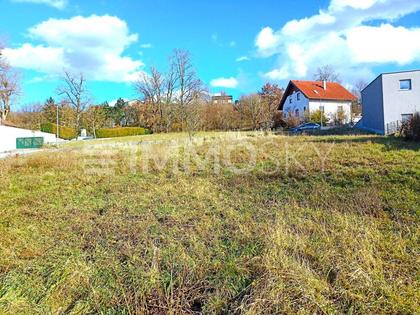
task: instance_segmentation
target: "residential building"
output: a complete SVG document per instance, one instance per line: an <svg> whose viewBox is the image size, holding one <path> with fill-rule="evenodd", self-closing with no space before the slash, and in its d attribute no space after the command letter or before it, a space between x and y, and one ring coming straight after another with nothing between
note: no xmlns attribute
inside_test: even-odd
<svg viewBox="0 0 420 315"><path fill-rule="evenodd" d="M211 97L212 104L233 104L233 96L229 95L225 95L221 94L223 95L215 95Z"/></svg>
<svg viewBox="0 0 420 315"><path fill-rule="evenodd" d="M401 125L401 123L411 118L415 112L420 111L420 70L407 71L388 73L384 73L380 75L367 86L362 92L362 119L358 126L359 127L382 135L395 133Z"/></svg>
<svg viewBox="0 0 420 315"><path fill-rule="evenodd" d="M306 81L292 80L289 83L280 103L279 110L283 111L284 118L287 118L291 116L297 117L303 120L312 113L318 110L322 111L328 119L327 123L333 123L339 112L344 119L343 123L349 123L351 120L351 106L353 102L357 101L356 97L341 85L339 83L322 81Z"/></svg>

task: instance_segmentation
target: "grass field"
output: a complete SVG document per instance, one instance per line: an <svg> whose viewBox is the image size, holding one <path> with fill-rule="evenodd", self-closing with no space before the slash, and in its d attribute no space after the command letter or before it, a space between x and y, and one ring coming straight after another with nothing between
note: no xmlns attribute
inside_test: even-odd
<svg viewBox="0 0 420 315"><path fill-rule="evenodd" d="M197 135L193 144L189 143L187 135L154 135L124 139L70 144L62 148L24 157L12 157L0 162L0 314L196 314L200 313L231 314L415 314L420 308L419 254L420 176L420 145L377 136L304 136L290 137L256 133L242 134L202 133Z"/></svg>

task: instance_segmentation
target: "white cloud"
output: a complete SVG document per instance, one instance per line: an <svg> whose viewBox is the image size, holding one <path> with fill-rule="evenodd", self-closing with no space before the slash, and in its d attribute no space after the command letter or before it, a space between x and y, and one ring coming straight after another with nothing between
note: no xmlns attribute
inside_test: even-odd
<svg viewBox="0 0 420 315"><path fill-rule="evenodd" d="M268 27L266 27L261 30L256 39L255 43L260 53L265 56L268 56L274 53L275 53L276 49L280 46L281 36L280 34L275 34L272 28Z"/></svg>
<svg viewBox="0 0 420 315"><path fill-rule="evenodd" d="M395 27L389 24L383 24L379 27L363 26L357 27L350 30L347 35L347 43L353 55L353 59L357 62L370 63L389 63L394 62L401 65L408 64L416 60L420 62L420 28L407 29L403 27Z"/></svg>
<svg viewBox="0 0 420 315"><path fill-rule="evenodd" d="M58 64L64 68L69 67L65 60L64 55L64 49L61 47L48 47L41 45L34 46L31 44L23 44L20 48L14 49L6 48L3 52L5 56L12 65L23 68L28 69L39 71L39 72L50 73L56 72Z"/></svg>
<svg viewBox="0 0 420 315"><path fill-rule="evenodd" d="M343 9L346 7L351 7L357 9L367 9L371 7L375 4L376 0L333 0L330 5L330 9L336 11Z"/></svg>
<svg viewBox="0 0 420 315"><path fill-rule="evenodd" d="M236 62L250 61L249 60L251 59L247 56L240 56L242 57L238 57L236 60Z"/></svg>
<svg viewBox="0 0 420 315"><path fill-rule="evenodd" d="M238 81L236 78L232 77L228 78L218 78L211 81L210 84L212 87L225 88L236 88L238 85Z"/></svg>
<svg viewBox="0 0 420 315"><path fill-rule="evenodd" d="M280 68L282 69L275 69L271 71L264 74L265 77L271 80L283 80L288 78L289 76L289 72L287 68L285 67Z"/></svg>
<svg viewBox="0 0 420 315"><path fill-rule="evenodd" d="M43 4L48 5L57 9L62 9L67 6L68 1L66 0L11 0L14 2L22 3L26 3Z"/></svg>
<svg viewBox="0 0 420 315"><path fill-rule="evenodd" d="M386 63L409 64L420 60L420 27L402 27L395 24L400 17L420 10L420 0L331 0L327 9L321 11L313 16L287 22L280 30L274 30L269 27L264 27L256 37L255 43L258 53L262 57L277 56L277 67L265 74L266 77L275 80L279 80L287 78L309 78L317 67L327 64L331 64L347 79L360 73L369 73L372 66ZM382 24L371 25L373 21L382 21Z"/></svg>
<svg viewBox="0 0 420 315"><path fill-rule="evenodd" d="M90 80L118 82L129 82L135 80L141 72L144 65L141 61L123 55L125 49L138 40L138 34L130 34L126 22L116 17L93 15L89 17L76 16L70 19L49 19L29 29L29 37L34 40L44 42L42 45L34 45L30 43L26 43L17 48L9 48L4 50L4 54L13 66L29 69L48 74L59 74L65 69L75 72L83 72Z"/></svg>

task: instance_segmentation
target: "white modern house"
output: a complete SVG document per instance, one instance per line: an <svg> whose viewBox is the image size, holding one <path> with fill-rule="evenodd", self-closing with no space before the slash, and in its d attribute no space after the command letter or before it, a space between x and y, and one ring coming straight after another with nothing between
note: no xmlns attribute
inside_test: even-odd
<svg viewBox="0 0 420 315"><path fill-rule="evenodd" d="M330 120L326 123L331 123L339 112L344 113L345 123L349 123L351 120L351 104L357 100L357 98L341 85L339 83L322 81L305 81L294 80L290 81L286 90L280 103L279 110L283 111L283 114L285 118L292 116L300 118L302 121L305 117L305 113L312 113L320 109Z"/></svg>
<svg viewBox="0 0 420 315"><path fill-rule="evenodd" d="M358 127L383 135L395 133L398 130L401 123L411 118L415 112L420 112L420 70L409 71L389 73L385 73L380 75L367 86L362 92L362 105L363 117Z"/></svg>
<svg viewBox="0 0 420 315"><path fill-rule="evenodd" d="M40 131L36 131L18 128L2 124L0 120L0 152L4 152L13 151L17 149L17 139L24 138L43 138L43 143L47 144L48 143L56 143L56 136L53 134L45 133Z"/></svg>

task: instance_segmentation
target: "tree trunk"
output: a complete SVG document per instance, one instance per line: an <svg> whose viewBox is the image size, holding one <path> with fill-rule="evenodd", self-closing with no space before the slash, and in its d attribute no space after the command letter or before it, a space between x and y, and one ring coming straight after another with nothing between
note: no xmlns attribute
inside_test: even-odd
<svg viewBox="0 0 420 315"><path fill-rule="evenodd" d="M6 121L9 111L9 110L6 109L2 111L1 114L1 119L2 121Z"/></svg>

